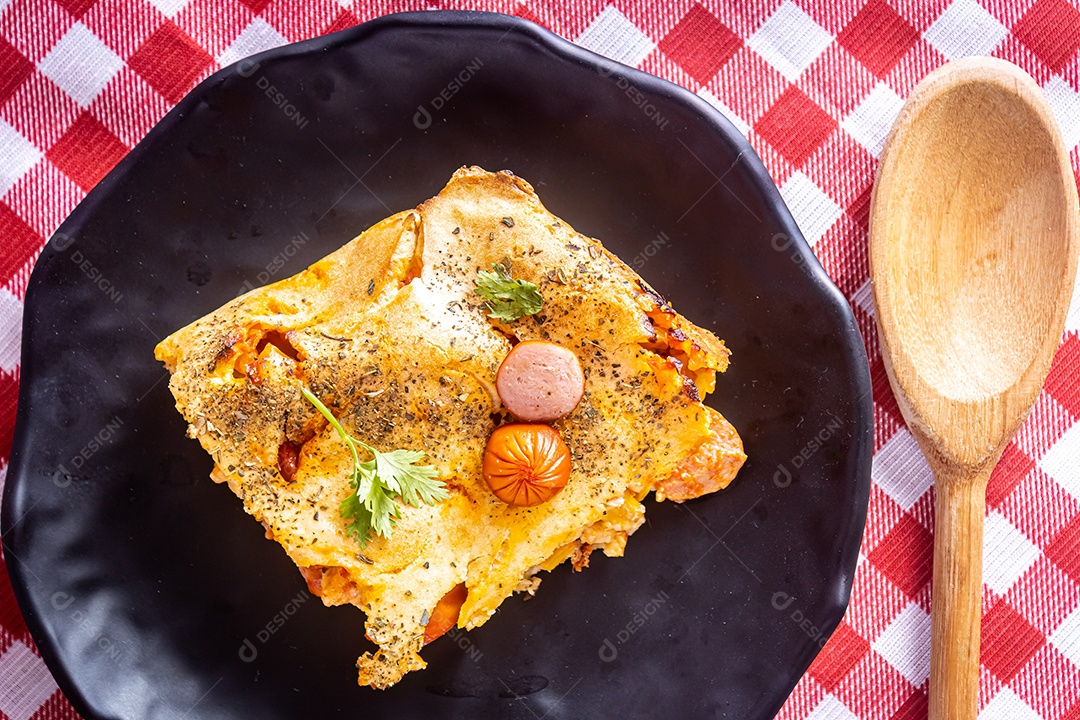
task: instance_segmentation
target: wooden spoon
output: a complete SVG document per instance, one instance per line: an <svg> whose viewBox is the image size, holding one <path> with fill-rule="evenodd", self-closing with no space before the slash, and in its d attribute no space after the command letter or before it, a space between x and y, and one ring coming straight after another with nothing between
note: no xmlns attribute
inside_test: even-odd
<svg viewBox="0 0 1080 720"><path fill-rule="evenodd" d="M931 720L964 720L977 717L983 528L987 482L1005 447L1037 398L1060 339L1074 284L1080 238L1077 191L1067 151L1048 104L1034 80L1013 64L988 57L954 61L925 77L912 92L893 127L880 164L873 193L870 226L871 273L885 365L898 403L934 474L936 494L929 713Z"/></svg>

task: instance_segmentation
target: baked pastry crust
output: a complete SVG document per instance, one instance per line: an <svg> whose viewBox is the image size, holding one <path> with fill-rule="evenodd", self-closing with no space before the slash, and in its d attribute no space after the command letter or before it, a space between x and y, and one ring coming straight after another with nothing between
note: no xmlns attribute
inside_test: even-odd
<svg viewBox="0 0 1080 720"><path fill-rule="evenodd" d="M569 558L580 569L594 548L617 556L644 518L643 496L694 464L687 460L702 448L724 459L697 490L686 491L685 477L668 496L680 500L727 485L745 457L737 434L721 416L699 402L728 364L728 350L718 338L679 315L623 262L546 210L528 183L506 171L492 174L476 167L458 170L439 195L411 210L391 216L292 278L249 292L166 338L154 352L172 374L169 384L192 435L214 459L213 479L226 484L285 550L326 604L355 604L367 613L366 636L379 647L358 659L359 683L383 689L425 664L420 654L429 611L460 582L468 591L457 622L463 629L481 626L514 590L535 591L537 573ZM571 480L563 491L541 506L510 507L491 494L479 471L486 440L503 417L494 384L497 368L515 341L546 339L576 352L586 373L586 394L573 413L554 423L572 452ZM374 537L363 550L348 534L338 506L350 491L351 457L347 447L300 392L301 385L316 393L350 433L379 449L422 449L450 491L450 498L434 506L405 507L391 538ZM474 289L477 270L508 262L514 277L536 283L545 301L542 313L507 324L491 321ZM290 482L281 472L277 455L286 442L297 451L298 463Z"/></svg>

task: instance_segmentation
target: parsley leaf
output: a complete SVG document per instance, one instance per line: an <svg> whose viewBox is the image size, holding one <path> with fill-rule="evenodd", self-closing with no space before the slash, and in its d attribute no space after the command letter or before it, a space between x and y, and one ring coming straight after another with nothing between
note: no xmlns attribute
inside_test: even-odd
<svg viewBox="0 0 1080 720"><path fill-rule="evenodd" d="M404 449L382 452L347 434L340 423L320 400L305 387L300 387L301 393L327 420L349 447L353 460L353 469L349 479L352 491L339 506L341 516L351 520L346 531L364 548L374 535L390 538L397 519L401 518L401 505L398 498L406 504L419 507L422 503L433 505L449 497L444 483L437 479L438 473L432 466L416 464L424 458L424 452ZM358 447L372 454L372 459L364 462L359 461Z"/></svg>
<svg viewBox="0 0 1080 720"><path fill-rule="evenodd" d="M340 505L340 513L342 517L354 519L347 527L347 531L356 541L360 542L362 547L365 547L371 533L371 516L370 512L365 511L355 492L347 496Z"/></svg>
<svg viewBox="0 0 1080 720"><path fill-rule="evenodd" d="M401 449L379 454L376 458L379 476L388 478L385 485L398 493L406 504L418 507L423 503L433 505L447 498L448 494L443 483L437 479L437 471L431 466L416 465L424 456L423 452Z"/></svg>
<svg viewBox="0 0 1080 720"><path fill-rule="evenodd" d="M537 314L542 308L543 300L536 285L527 281L513 279L505 265L492 263L492 271L478 271L479 279L475 281L477 293L487 301L485 305L491 318L506 322L510 322L525 316Z"/></svg>

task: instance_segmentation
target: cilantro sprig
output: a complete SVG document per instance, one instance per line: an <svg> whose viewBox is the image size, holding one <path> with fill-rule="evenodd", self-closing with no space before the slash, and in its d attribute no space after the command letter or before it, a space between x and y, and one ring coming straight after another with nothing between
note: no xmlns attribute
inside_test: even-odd
<svg viewBox="0 0 1080 720"><path fill-rule="evenodd" d="M477 293L487 301L485 305L491 318L506 322L510 322L525 316L534 315L542 309L543 299L536 285L530 282L512 278L507 266L493 262L491 271L478 270L479 279L475 281Z"/></svg>
<svg viewBox="0 0 1080 720"><path fill-rule="evenodd" d="M444 483L437 479L438 472L430 465L417 465L425 456L425 452L404 449L382 452L348 434L326 406L305 387L300 387L302 394L327 420L349 447L354 462L350 482L353 491L340 504L341 517L352 519L346 530L364 548L375 534L390 539L397 519L401 517L401 502L416 507L422 504L435 505L449 496ZM360 461L359 448L372 455L372 459L364 462Z"/></svg>

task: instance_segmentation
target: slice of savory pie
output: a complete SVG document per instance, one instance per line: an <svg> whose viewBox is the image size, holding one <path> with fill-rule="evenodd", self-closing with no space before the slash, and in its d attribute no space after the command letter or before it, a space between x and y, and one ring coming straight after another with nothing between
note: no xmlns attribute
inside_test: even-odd
<svg viewBox="0 0 1080 720"><path fill-rule="evenodd" d="M358 658L359 682L383 689L425 665L420 648L454 625L468 629L482 625L513 591L535 591L539 570L550 570L568 558L579 571L594 550L621 557L629 535L643 523L645 494L682 501L724 488L745 460L739 435L722 416L700 402L728 363L728 350L715 336L679 315L621 260L547 211L528 183L508 172L490 173L474 167L458 170L440 194L414 209L391 216L301 273L238 298L163 340L155 353L172 374L170 386L190 431L214 460L213 480L226 483L299 567L311 590L328 605L352 604L366 611L366 635L379 648ZM496 387L500 365L514 347L531 348L515 370L562 356L577 356L579 387L559 420L510 429L532 432L535 452L569 450L561 464L563 484L536 494L496 491L484 460L495 429L514 422ZM532 307L514 312L515 292L525 288ZM545 398L543 374L525 383Z"/></svg>

